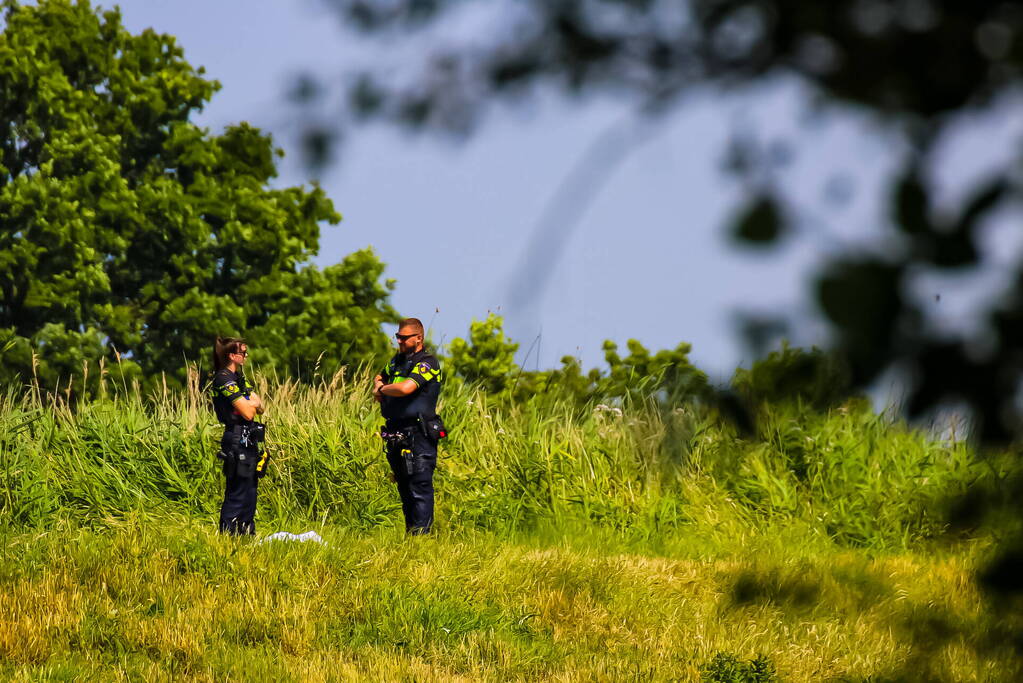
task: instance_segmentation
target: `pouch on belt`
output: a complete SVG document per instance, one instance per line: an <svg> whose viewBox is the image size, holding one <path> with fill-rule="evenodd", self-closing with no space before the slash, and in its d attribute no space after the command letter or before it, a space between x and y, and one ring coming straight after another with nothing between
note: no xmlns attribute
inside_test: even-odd
<svg viewBox="0 0 1023 683"><path fill-rule="evenodd" d="M447 430L440 416L435 414L432 418L427 418L420 414L417 416L419 429L425 438L435 444L436 444L442 439L447 437Z"/></svg>

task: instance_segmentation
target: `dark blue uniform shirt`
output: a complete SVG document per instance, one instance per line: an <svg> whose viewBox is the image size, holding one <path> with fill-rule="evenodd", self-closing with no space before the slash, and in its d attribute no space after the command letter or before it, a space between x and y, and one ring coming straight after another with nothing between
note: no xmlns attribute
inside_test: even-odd
<svg viewBox="0 0 1023 683"><path fill-rule="evenodd" d="M241 373L233 372L224 367L215 375L212 386L213 402L214 410L219 421L226 426L232 426L249 422L243 418L233 406L234 401L242 397L248 398L252 388L248 386L244 377Z"/></svg>
<svg viewBox="0 0 1023 683"><path fill-rule="evenodd" d="M395 355L381 373L384 384L393 384L412 379L419 387L410 395L397 397L384 395L381 402L382 417L390 421L415 421L420 414L423 418L433 418L436 414L436 406L441 388L441 371L439 362L435 356L424 349L407 357L400 353Z"/></svg>

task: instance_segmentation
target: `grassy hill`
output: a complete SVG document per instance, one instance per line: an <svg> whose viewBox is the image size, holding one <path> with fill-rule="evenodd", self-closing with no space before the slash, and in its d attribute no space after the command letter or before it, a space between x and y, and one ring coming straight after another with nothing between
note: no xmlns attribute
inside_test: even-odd
<svg viewBox="0 0 1023 683"><path fill-rule="evenodd" d="M436 535L410 540L401 535L398 506L374 430L378 420L363 377L336 376L311 387L259 381L269 404L273 473L260 483L259 533L316 529L327 544L265 543L221 537L214 532L222 480L213 457L218 431L195 381L188 392L142 397L125 390L71 406L34 394L8 394L0 403L0 535L0 676L15 680L454 680L933 681L1014 680L1022 673L1004 635L1014 622L996 617L972 578L992 545L991 533L950 531L946 503L979 479L1005 477L1012 466L978 458L962 442L933 440L854 401L823 415L791 405L766 407L757 416L756 434L739 435L707 407L526 405L498 406L470 387L450 385L442 407L453 436L441 447Z"/></svg>

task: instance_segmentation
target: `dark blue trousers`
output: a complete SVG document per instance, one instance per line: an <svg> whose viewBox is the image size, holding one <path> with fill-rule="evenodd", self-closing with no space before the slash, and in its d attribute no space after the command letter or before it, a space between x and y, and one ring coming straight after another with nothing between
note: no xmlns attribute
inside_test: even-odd
<svg viewBox="0 0 1023 683"><path fill-rule="evenodd" d="M256 530L254 519L256 509L257 487L258 479L255 472L255 463L259 453L254 449L242 449L247 459L242 464L232 459L224 461L223 469L226 479L225 494L220 513L219 527L221 532L236 535L254 535Z"/></svg>
<svg viewBox="0 0 1023 683"><path fill-rule="evenodd" d="M423 534L431 532L434 514L434 499L433 478L437 457L437 445L428 439L416 427L411 430L411 438L405 443L388 443L386 447L387 459L395 478L405 521L406 532L410 534Z"/></svg>

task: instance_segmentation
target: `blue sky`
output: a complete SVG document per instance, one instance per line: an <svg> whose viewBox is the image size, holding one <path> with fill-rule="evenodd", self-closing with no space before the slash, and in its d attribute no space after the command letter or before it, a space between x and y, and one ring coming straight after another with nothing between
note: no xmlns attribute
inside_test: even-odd
<svg viewBox="0 0 1023 683"><path fill-rule="evenodd" d="M737 311L785 311L806 321L794 339L798 344L824 341L826 330L811 321L813 308L805 284L822 257L882 231L884 210L878 190L900 155L898 139L859 113L831 113L806 124L809 98L798 84L779 79L748 93L699 92L654 129L626 125L627 135L635 135L627 156L600 176L604 182L583 210L563 249L551 260L545 293L533 303L515 303L531 238L564 183L599 136L613 126L632 121L629 103L597 97L576 105L545 93L517 106L495 106L479 133L464 143L413 135L378 125L357 129L346 141L341 161L319 179L345 218L340 226L323 230L318 264L335 263L352 250L371 245L388 267L385 275L398 281L392 301L402 314L423 318L438 343L465 335L470 321L494 311L506 316L506 331L521 344L518 360L530 368L552 366L565 354L580 356L586 367L602 364L601 341L637 338L653 350L691 342L691 360L723 379L745 358L732 322ZM216 134L227 124L247 121L269 132L285 151L279 185L307 183L310 177L293 150L298 123L284 95L294 76L307 70L338 80L345 68L383 58L379 48L343 31L336 17L314 0L283 3L263 0L128 0L119 3L126 26L135 33L149 27L177 37L192 65L201 65L224 86L198 121ZM738 248L727 240L723 223L742 197L743 187L720 171L726 140L737 125L752 131L764 143L781 137L795 141L798 155L771 180L791 189L800 218L799 234L770 259ZM960 135L941 148L946 161L935 172L946 196L955 197L966 174L980 175L999 159L990 132L1015 130L1005 114L997 111L963 129L987 131L987 136ZM822 201L835 173L848 177L856 192L840 211ZM955 296L945 307L957 318Z"/></svg>

